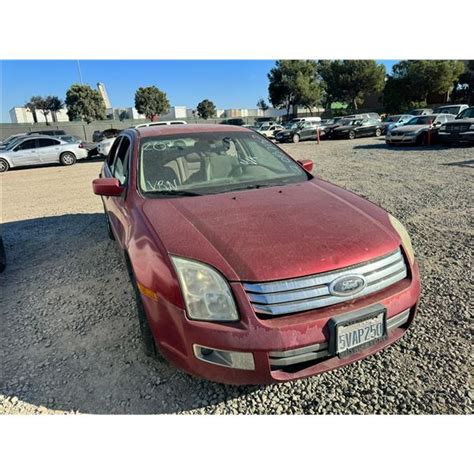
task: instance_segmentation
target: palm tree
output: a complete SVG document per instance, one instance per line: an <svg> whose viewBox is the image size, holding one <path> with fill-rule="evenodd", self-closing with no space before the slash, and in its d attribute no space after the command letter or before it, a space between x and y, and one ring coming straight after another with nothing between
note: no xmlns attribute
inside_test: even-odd
<svg viewBox="0 0 474 474"><path fill-rule="evenodd" d="M46 99L48 110L51 111L53 120L57 122L57 115L56 115L64 106L63 102L56 96L48 96Z"/></svg>

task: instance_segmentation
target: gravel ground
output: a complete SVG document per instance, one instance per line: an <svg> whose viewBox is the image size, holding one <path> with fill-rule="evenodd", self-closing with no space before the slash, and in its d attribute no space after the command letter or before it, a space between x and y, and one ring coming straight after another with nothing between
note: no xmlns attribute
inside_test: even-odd
<svg viewBox="0 0 474 474"><path fill-rule="evenodd" d="M474 160L474 148L387 148L382 140L371 138L351 141L311 142L283 145L297 159L314 159L316 174L368 198L394 214L408 227L421 268L423 292L418 318L406 336L392 347L350 366L305 380L264 387L237 387L220 385L191 377L162 362L151 360L142 353L131 290L122 261L114 243L107 239L100 199L92 195L90 182L98 173L101 162L81 162L71 168L53 167L12 171L1 177L2 230L7 252L8 268L0 277L1 305L0 356L2 363L0 374L0 413L267 413L470 413L474 394L470 378L472 370L471 313L469 306L472 289L472 183Z"/></svg>

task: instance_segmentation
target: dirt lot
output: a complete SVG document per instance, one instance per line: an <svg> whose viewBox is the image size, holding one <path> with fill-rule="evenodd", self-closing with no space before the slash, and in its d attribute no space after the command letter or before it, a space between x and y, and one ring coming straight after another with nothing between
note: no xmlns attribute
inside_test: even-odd
<svg viewBox="0 0 474 474"><path fill-rule="evenodd" d="M81 162L71 168L53 167L10 171L0 178L2 226L9 266L0 277L1 304L0 357L0 413L82 412L87 413L470 413L473 396L469 375L472 365L471 319L473 226L472 219L474 149L437 147L390 149L380 139L360 139L352 141L324 142L319 146L312 142L283 145L297 159L314 159L316 174L366 197L387 209L405 223L411 235L421 268L423 292L418 318L412 329L399 343L359 363L306 380L266 387L231 387L196 379L142 354L131 289L119 253L107 237L100 199L92 194L90 182L98 173L101 163L97 161Z"/></svg>

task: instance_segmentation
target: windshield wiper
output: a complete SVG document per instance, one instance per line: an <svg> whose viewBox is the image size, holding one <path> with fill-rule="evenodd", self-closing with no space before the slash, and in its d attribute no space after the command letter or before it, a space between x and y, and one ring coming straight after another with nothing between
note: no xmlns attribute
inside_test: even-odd
<svg viewBox="0 0 474 474"><path fill-rule="evenodd" d="M147 192L147 194L160 195L168 195L173 196L171 195L182 196L202 196L202 194L189 191L179 190L164 190L162 191L155 191Z"/></svg>

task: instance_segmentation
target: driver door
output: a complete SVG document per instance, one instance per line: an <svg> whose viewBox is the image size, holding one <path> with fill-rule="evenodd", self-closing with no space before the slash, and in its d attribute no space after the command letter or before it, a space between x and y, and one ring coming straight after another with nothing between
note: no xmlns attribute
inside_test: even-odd
<svg viewBox="0 0 474 474"><path fill-rule="evenodd" d="M22 141L20 144L13 148L12 158L12 162L14 166L26 166L31 165L40 164L40 160L38 156L37 149L37 138L32 138L27 140Z"/></svg>

